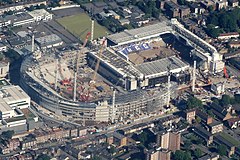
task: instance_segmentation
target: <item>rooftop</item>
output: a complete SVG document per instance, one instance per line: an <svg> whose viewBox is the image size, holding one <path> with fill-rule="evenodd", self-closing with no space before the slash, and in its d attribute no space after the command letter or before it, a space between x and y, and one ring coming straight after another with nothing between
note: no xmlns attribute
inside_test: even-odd
<svg viewBox="0 0 240 160"><path fill-rule="evenodd" d="M169 57L154 61L141 64L136 66L136 67L140 72L146 76L163 75L167 75L169 68L171 73L174 73L176 69L183 68L185 69L189 67L189 65L185 63L175 56L171 56L173 57Z"/></svg>
<svg viewBox="0 0 240 160"><path fill-rule="evenodd" d="M136 40L137 42L139 38L145 38L147 36L154 36L163 32L170 31L172 30L170 26L168 26L166 22L160 22L162 23L158 23L151 25L135 29L127 30L124 31L119 33L113 34L107 37L110 40L117 44L119 43L123 43L124 42L129 43L126 41Z"/></svg>
<svg viewBox="0 0 240 160"><path fill-rule="evenodd" d="M131 77L134 76L138 77L141 76L141 73L133 67L132 66L131 64L119 56L113 51L109 50L108 50L103 53L101 58L103 62L115 69L119 73L123 76L127 76ZM98 57L99 56L95 53L91 52L90 54Z"/></svg>
<svg viewBox="0 0 240 160"><path fill-rule="evenodd" d="M0 98L1 96L3 100L7 103L12 103L10 102L22 99L31 98L18 86L5 86L1 88L0 91Z"/></svg>
<svg viewBox="0 0 240 160"><path fill-rule="evenodd" d="M0 111L3 112L11 111L12 110L10 106L0 97Z"/></svg>
<svg viewBox="0 0 240 160"><path fill-rule="evenodd" d="M14 117L7 119L4 120L8 123L9 123L22 120L25 120L27 118L24 116L20 116L18 117Z"/></svg>
<svg viewBox="0 0 240 160"><path fill-rule="evenodd" d="M50 34L52 35L48 35L34 39L39 43L41 44L39 45L44 45L42 46L54 43L58 43L63 41L62 40L59 36L55 34Z"/></svg>
<svg viewBox="0 0 240 160"><path fill-rule="evenodd" d="M34 17L45 15L47 15L51 14L44 9L38 9L40 10L36 10L29 12L29 16L30 14L33 18Z"/></svg>
<svg viewBox="0 0 240 160"><path fill-rule="evenodd" d="M222 123L223 122L214 120L213 123L209 124L210 127L213 127L218 125L222 125Z"/></svg>
<svg viewBox="0 0 240 160"><path fill-rule="evenodd" d="M4 67L9 66L9 63L4 61L0 61L0 67ZM0 84L1 86L1 81Z"/></svg>
<svg viewBox="0 0 240 160"><path fill-rule="evenodd" d="M32 18L32 16L27 13L22 12L24 13L20 13L13 15L8 15L4 17L0 17L0 22L5 22L10 20L10 22L11 20L13 24L15 22L27 20Z"/></svg>

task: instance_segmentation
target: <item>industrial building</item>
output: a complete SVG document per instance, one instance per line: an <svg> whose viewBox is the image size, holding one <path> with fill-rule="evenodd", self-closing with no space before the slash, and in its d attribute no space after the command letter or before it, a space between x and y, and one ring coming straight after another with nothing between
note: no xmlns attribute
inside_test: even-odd
<svg viewBox="0 0 240 160"><path fill-rule="evenodd" d="M8 83L6 79L1 79L0 94L0 132L13 129L16 133L24 132L28 130L38 126L39 124L37 115L36 115L29 109L30 105L30 97L18 86L14 86L9 83ZM32 124L34 123L35 125Z"/></svg>
<svg viewBox="0 0 240 160"><path fill-rule="evenodd" d="M38 9L40 10L36 10L29 12L21 12L13 15L9 15L0 17L0 28L6 26L14 26L12 27L20 26L32 23L35 23L41 21L47 21L52 20L52 17L53 15L45 10L46 9Z"/></svg>
<svg viewBox="0 0 240 160"><path fill-rule="evenodd" d="M36 43L43 49L46 48L50 48L54 47L61 46L63 43L62 39L57 35L56 34L52 34L50 35L42 36L38 38L35 39Z"/></svg>

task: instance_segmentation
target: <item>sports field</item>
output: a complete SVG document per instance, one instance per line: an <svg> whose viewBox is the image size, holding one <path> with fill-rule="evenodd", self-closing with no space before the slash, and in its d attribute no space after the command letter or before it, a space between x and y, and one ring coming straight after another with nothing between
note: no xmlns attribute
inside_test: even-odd
<svg viewBox="0 0 240 160"><path fill-rule="evenodd" d="M90 17L86 14L85 13L81 13L76 15L64 17L56 20L70 32L78 37L80 37L81 40L84 40L87 33L90 32L91 32L91 21ZM104 27L100 25L95 21L94 34L94 39L107 35L107 31L109 34L109 31Z"/></svg>

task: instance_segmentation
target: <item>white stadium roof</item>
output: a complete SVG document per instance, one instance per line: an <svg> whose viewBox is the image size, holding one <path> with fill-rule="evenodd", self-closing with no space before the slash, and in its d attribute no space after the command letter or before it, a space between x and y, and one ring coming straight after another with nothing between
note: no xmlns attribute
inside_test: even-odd
<svg viewBox="0 0 240 160"><path fill-rule="evenodd" d="M150 62L148 62L135 66L141 73L145 75L146 78L152 78L160 76L163 76L168 74L168 70L170 69L170 72L173 73L183 71L188 68L189 68L189 65L185 63L181 60L175 56L170 56L172 57L169 57L154 61Z"/></svg>
<svg viewBox="0 0 240 160"><path fill-rule="evenodd" d="M116 44L126 44L130 42L133 42L138 41L143 39L147 39L152 37L156 37L159 33L160 36L160 34L172 31L172 30L171 26L167 25L167 22L163 22L165 21L161 22L151 25L135 29L127 30L124 31L119 33L113 34L107 37L108 39Z"/></svg>

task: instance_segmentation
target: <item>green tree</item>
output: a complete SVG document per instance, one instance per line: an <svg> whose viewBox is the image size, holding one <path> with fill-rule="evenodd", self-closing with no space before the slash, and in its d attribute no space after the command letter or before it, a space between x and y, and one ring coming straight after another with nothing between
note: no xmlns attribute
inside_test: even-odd
<svg viewBox="0 0 240 160"><path fill-rule="evenodd" d="M139 135L139 139L142 144L146 144L145 143L147 140L147 134L144 132L143 132Z"/></svg>
<svg viewBox="0 0 240 160"><path fill-rule="evenodd" d="M116 152L116 148L114 146L110 146L109 153L114 154Z"/></svg>
<svg viewBox="0 0 240 160"><path fill-rule="evenodd" d="M202 151L198 148L197 147L194 151L194 156L197 158L201 157L202 153Z"/></svg>
<svg viewBox="0 0 240 160"><path fill-rule="evenodd" d="M196 123L200 124L199 123L201 122L201 118L197 116L196 119Z"/></svg>
<svg viewBox="0 0 240 160"><path fill-rule="evenodd" d="M210 25L207 25L206 32L208 35L214 38L217 38L222 31L221 29L216 27L212 24L208 24Z"/></svg>
<svg viewBox="0 0 240 160"><path fill-rule="evenodd" d="M181 5L185 5L186 4L186 0L177 0L177 3Z"/></svg>
<svg viewBox="0 0 240 160"><path fill-rule="evenodd" d="M188 140L184 141L184 147L186 150L190 150L190 148L192 144L191 140L187 139Z"/></svg>
<svg viewBox="0 0 240 160"><path fill-rule="evenodd" d="M28 11L32 11L36 8L32 5L28 8L27 9Z"/></svg>
<svg viewBox="0 0 240 160"><path fill-rule="evenodd" d="M212 5L208 7L208 11L211 12L215 11L214 10L214 7Z"/></svg>
<svg viewBox="0 0 240 160"><path fill-rule="evenodd" d="M236 103L240 104L240 94L235 94L234 97Z"/></svg>
<svg viewBox="0 0 240 160"><path fill-rule="evenodd" d="M173 154L171 159L178 160L191 160L192 158L191 159L191 154L189 152L180 150L178 150Z"/></svg>
<svg viewBox="0 0 240 160"><path fill-rule="evenodd" d="M217 151L221 157L222 156L227 155L227 147L224 145L222 144L217 147Z"/></svg>
<svg viewBox="0 0 240 160"><path fill-rule="evenodd" d="M51 158L46 154L42 154L38 156L36 160L50 160Z"/></svg>
<svg viewBox="0 0 240 160"><path fill-rule="evenodd" d="M208 20L209 24L213 24L214 26L218 26L218 22L219 24L218 20L218 16L214 14L208 18Z"/></svg>
<svg viewBox="0 0 240 160"><path fill-rule="evenodd" d="M190 96L187 101L187 108L190 109L198 107L201 108L203 107L202 101L195 97L191 96Z"/></svg>
<svg viewBox="0 0 240 160"><path fill-rule="evenodd" d="M132 0L130 2L132 5L136 5L137 4L137 0Z"/></svg>
<svg viewBox="0 0 240 160"><path fill-rule="evenodd" d="M7 50L9 51L4 52L4 55L8 58L9 58L11 62L12 62L19 59L20 57L20 56L15 50L11 49Z"/></svg>
<svg viewBox="0 0 240 160"><path fill-rule="evenodd" d="M234 154L232 156L231 154L231 159L229 160L239 160L240 157L238 155Z"/></svg>
<svg viewBox="0 0 240 160"><path fill-rule="evenodd" d="M229 15L225 14L222 14L219 18L219 24L221 28L227 28L228 23L229 19Z"/></svg>
<svg viewBox="0 0 240 160"><path fill-rule="evenodd" d="M5 139L11 139L14 134L14 131L13 130L9 130L7 131L3 131L2 133L2 137Z"/></svg>
<svg viewBox="0 0 240 160"><path fill-rule="evenodd" d="M158 19L160 15L160 10L159 10L156 8L154 8L152 12L152 15L153 17Z"/></svg>
<svg viewBox="0 0 240 160"><path fill-rule="evenodd" d="M221 99L221 104L222 106L226 106L230 104L231 102L231 97L228 95L223 95Z"/></svg>
<svg viewBox="0 0 240 160"><path fill-rule="evenodd" d="M95 155L96 156L93 156L92 160L102 160L100 157Z"/></svg>
<svg viewBox="0 0 240 160"><path fill-rule="evenodd" d="M40 9L45 9L47 7L43 4L41 4L37 7Z"/></svg>
<svg viewBox="0 0 240 160"><path fill-rule="evenodd" d="M228 28L230 32L234 32L237 31L237 23L236 19L230 18L228 19L227 28Z"/></svg>

